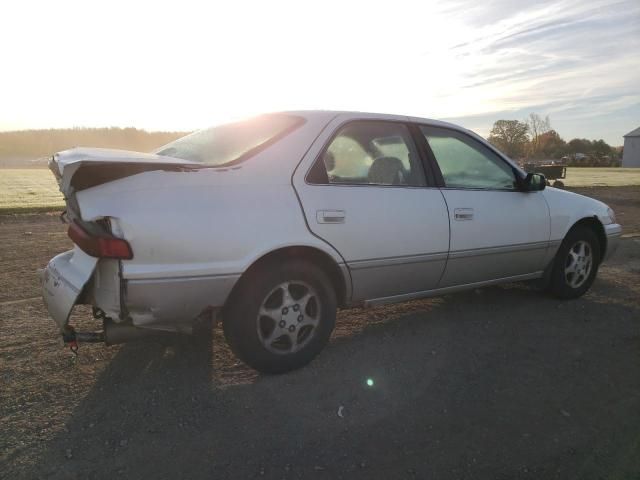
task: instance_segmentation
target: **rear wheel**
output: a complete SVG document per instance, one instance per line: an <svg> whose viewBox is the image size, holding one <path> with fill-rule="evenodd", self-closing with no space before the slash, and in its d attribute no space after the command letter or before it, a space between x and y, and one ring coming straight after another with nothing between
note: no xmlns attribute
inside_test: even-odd
<svg viewBox="0 0 640 480"><path fill-rule="evenodd" d="M294 260L280 264L272 264L253 272L249 272L235 291L224 312L223 325L225 336L235 354L243 361L257 370L267 373L280 373L300 368L311 361L327 343L335 323L336 309L336 295L325 272L312 263Z"/></svg>
<svg viewBox="0 0 640 480"><path fill-rule="evenodd" d="M595 279L600 261L600 248L598 239L594 231L587 227L579 226L572 229L564 239L556 255L550 281L549 290L557 297L565 299L576 298L584 294L591 286Z"/></svg>

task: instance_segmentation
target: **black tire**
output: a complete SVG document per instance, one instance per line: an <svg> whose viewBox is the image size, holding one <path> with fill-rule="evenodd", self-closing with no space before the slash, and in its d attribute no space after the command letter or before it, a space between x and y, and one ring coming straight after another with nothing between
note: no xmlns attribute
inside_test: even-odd
<svg viewBox="0 0 640 480"><path fill-rule="evenodd" d="M226 339L236 356L251 367L263 373L283 373L303 367L319 354L328 342L334 327L337 308L336 294L328 277L322 269L312 263L300 260L293 260L282 263L271 263L246 274L235 289L226 305L223 315L223 328ZM306 333L309 326L304 326L297 332L286 333L272 342L263 339L269 334L263 334L262 325L273 323L274 332L279 322L286 320L287 330L295 323L295 319L283 315L281 319L274 320L269 316L258 316L262 306L270 301L275 301L276 305L273 311L280 309L277 305L278 295L282 295L282 284L293 285L289 291L295 295L294 288L305 289L299 285L307 285L317 299L316 304L315 326L311 327L304 340L299 342L299 351L287 351L287 340L293 349L292 336L296 336L296 340Z"/></svg>
<svg viewBox="0 0 640 480"><path fill-rule="evenodd" d="M563 189L564 189L564 182L563 182L559 180L555 180L552 185L554 188Z"/></svg>
<svg viewBox="0 0 640 480"><path fill-rule="evenodd" d="M563 241L555 257L549 284L549 291L555 296L562 299L569 299L578 298L588 291L595 279L600 261L601 252L597 235L592 229L585 226L578 226L571 229ZM591 253L591 267L588 274L582 276L577 275L577 278L570 274L566 273L565 269L571 265L570 251L575 248L579 248L579 242L583 242L588 245ZM579 285L572 286L570 280L580 281Z"/></svg>

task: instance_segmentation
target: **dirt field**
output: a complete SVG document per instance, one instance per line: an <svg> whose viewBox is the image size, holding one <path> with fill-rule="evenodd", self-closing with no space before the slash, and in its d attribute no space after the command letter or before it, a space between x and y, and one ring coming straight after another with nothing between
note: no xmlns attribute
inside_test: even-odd
<svg viewBox="0 0 640 480"><path fill-rule="evenodd" d="M592 291L578 301L560 302L524 285L509 285L375 309L341 312L332 343L309 367L283 376L262 376L238 363L225 345L219 326L210 336L153 341L108 348L100 345L82 345L77 360L63 347L39 297L36 269L70 244L55 214L0 216L0 476L4 478L327 478L620 479L640 479L640 186L580 190L612 205L627 233L617 254L601 271ZM86 309L75 313L73 322L80 327L93 328Z"/></svg>

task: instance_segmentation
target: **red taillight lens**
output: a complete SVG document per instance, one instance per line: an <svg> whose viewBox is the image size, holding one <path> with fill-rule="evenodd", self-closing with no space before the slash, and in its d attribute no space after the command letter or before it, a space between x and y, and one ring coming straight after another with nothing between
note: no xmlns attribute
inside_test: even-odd
<svg viewBox="0 0 640 480"><path fill-rule="evenodd" d="M77 246L89 255L100 258L127 259L133 259L133 254L128 241L108 235L98 236L86 232L78 223L74 222L69 226L68 235Z"/></svg>

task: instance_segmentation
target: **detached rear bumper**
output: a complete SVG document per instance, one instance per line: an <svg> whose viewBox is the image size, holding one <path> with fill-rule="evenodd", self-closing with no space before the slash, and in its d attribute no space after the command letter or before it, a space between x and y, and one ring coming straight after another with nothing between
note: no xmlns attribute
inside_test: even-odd
<svg viewBox="0 0 640 480"><path fill-rule="evenodd" d="M78 248L58 255L52 259L42 273L42 285L43 299L50 315L62 331L66 327L71 312L84 286L91 277L95 269L98 259L88 255Z"/></svg>
<svg viewBox="0 0 640 480"><path fill-rule="evenodd" d="M605 257L602 261L608 260L616 251L619 245L620 239L622 233L622 229L621 225L617 224L610 224L604 226L605 233L607 241L607 245Z"/></svg>

